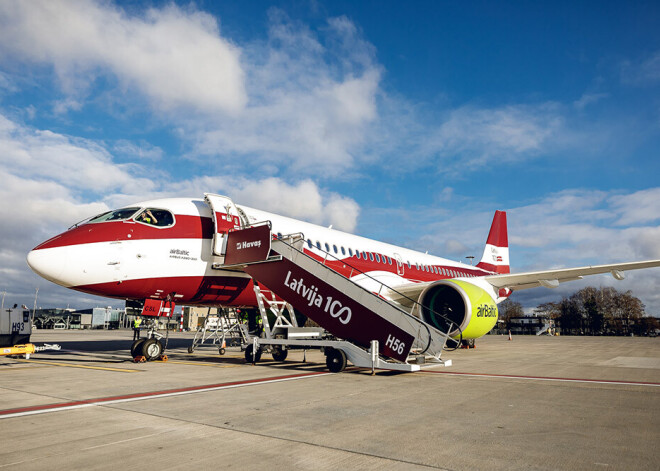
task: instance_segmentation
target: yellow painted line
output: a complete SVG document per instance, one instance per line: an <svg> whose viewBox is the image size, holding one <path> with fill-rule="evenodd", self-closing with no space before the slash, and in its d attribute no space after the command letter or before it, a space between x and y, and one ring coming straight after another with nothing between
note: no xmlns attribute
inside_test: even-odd
<svg viewBox="0 0 660 471"><path fill-rule="evenodd" d="M192 352L194 353L188 353L187 355L191 356L200 357L221 358L244 358L244 355L239 354L235 355L227 354L222 355L218 354L204 353L198 353Z"/></svg>
<svg viewBox="0 0 660 471"><path fill-rule="evenodd" d="M27 370L32 369L45 368L53 365L49 365L37 366L39 365L31 366L17 366L19 367L9 366L8 368L4 368L2 367L7 365L0 365L0 372L6 372L20 370Z"/></svg>
<svg viewBox="0 0 660 471"><path fill-rule="evenodd" d="M73 364L54 362L43 361L35 360L27 360L17 359L16 361L31 363L35 363L53 366L57 366L77 368L91 369L108 371L132 373L137 372L141 372L141 370L133 369L129 369L106 367L94 366Z"/></svg>
<svg viewBox="0 0 660 471"><path fill-rule="evenodd" d="M173 360L169 359L167 363L172 363L189 365L200 366L212 367L221 368L227 368L245 366L243 365L230 365L232 364L224 365L214 364L210 363L194 362L189 362L183 361Z"/></svg>

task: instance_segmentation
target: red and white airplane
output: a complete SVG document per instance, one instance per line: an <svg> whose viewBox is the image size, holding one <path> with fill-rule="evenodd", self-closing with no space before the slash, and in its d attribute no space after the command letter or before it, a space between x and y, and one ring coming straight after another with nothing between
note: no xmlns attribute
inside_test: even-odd
<svg viewBox="0 0 660 471"><path fill-rule="evenodd" d="M141 300L170 298L178 304L253 307L257 305L252 279L246 273L219 269L228 231L263 221L270 221L273 233L278 235L300 233L304 236L304 252L367 289L403 306L412 307L411 298L426 307L415 313L433 326L446 330L446 320L434 315L438 311L459 326L464 340L476 339L488 333L497 321L497 304L508 297L513 291L541 286L553 288L563 282L581 279L585 275L608 273L620 280L624 277L623 271L660 266L660 260L656 260L510 274L506 212L496 211L480 263L472 266L248 207L235 205L230 198L206 193L204 199L162 199L138 203L93 217L35 247L27 256L28 265L39 275L61 286L96 295L121 299ZM380 283L393 289L383 291Z"/></svg>

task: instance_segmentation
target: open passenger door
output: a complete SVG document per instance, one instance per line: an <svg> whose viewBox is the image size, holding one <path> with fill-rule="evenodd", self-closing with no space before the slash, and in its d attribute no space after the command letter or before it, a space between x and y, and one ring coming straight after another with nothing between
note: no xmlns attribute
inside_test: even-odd
<svg viewBox="0 0 660 471"><path fill-rule="evenodd" d="M205 201L211 208L214 228L214 234L212 244L212 251L215 256L225 256L226 250L227 230L243 228L248 226L248 221L244 212L228 197L220 195L205 193L204 197Z"/></svg>

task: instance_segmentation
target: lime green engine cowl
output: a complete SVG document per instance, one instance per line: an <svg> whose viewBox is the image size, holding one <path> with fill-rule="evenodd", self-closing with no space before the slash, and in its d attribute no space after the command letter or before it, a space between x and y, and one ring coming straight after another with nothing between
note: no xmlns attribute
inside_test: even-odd
<svg viewBox="0 0 660 471"><path fill-rule="evenodd" d="M471 283L461 280L442 280L427 287L421 294L419 300L421 306L422 319L434 327L453 336L457 337L462 331L462 338L466 340L479 338L488 333L496 324L498 317L497 305L492 297L483 289Z"/></svg>

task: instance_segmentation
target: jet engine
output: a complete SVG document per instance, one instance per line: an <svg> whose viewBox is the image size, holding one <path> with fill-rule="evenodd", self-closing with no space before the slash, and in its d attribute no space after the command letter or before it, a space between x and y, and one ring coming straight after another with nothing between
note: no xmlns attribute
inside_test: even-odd
<svg viewBox="0 0 660 471"><path fill-rule="evenodd" d="M457 336L461 331L463 340L479 338L487 333L495 326L498 316L497 306L493 298L483 289L471 283L464 281L451 279L438 281L428 286L420 295L418 313L424 321L441 331L448 332L450 336Z"/></svg>

